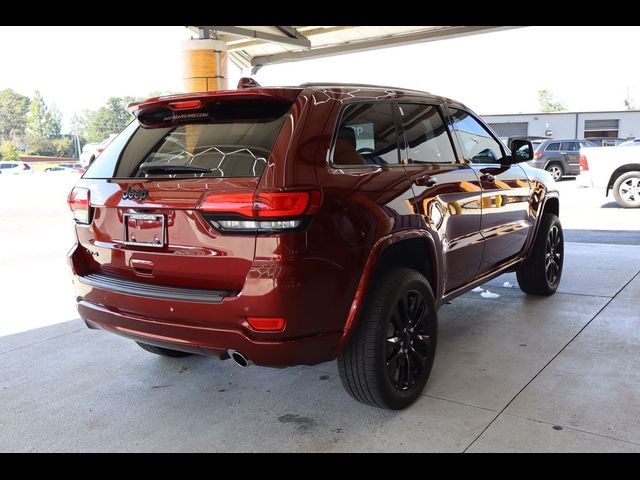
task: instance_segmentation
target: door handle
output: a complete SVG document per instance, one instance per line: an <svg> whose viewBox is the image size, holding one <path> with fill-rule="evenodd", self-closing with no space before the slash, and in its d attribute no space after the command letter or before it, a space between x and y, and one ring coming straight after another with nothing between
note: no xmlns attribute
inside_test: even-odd
<svg viewBox="0 0 640 480"><path fill-rule="evenodd" d="M480 180L484 182L493 182L495 181L495 177L493 175L489 174L483 174L480 176Z"/></svg>
<svg viewBox="0 0 640 480"><path fill-rule="evenodd" d="M426 175L415 180L415 184L419 186L430 187L432 187L436 185L438 181L437 178Z"/></svg>

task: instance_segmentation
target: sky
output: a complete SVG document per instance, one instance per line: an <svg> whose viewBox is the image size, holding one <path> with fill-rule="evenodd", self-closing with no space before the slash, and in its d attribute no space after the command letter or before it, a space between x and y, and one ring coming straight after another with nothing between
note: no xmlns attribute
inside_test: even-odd
<svg viewBox="0 0 640 480"><path fill-rule="evenodd" d="M623 110L628 88L633 105L640 108L640 62L635 61L637 47L640 43L640 27L558 27L529 27L459 38L264 67L254 77L261 85L293 85L315 81L370 83L423 90L459 100L480 114L538 112L537 91L546 88L571 111ZM183 26L99 27L0 27L0 89L10 88L29 97L38 89L48 103L55 103L65 116L65 127L73 114L87 108L96 110L111 96L145 96L154 91L182 91L181 43L194 34ZM234 87L242 73L231 63L229 69L230 86Z"/></svg>

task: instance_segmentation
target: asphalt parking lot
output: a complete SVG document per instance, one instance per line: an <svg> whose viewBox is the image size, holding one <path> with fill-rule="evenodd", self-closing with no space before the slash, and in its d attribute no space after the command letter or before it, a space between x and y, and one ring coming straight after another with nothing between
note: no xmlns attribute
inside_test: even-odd
<svg viewBox="0 0 640 480"><path fill-rule="evenodd" d="M404 412L389 412L356 403L342 390L335 363L285 369L239 368L231 362L201 357L170 359L150 355L131 342L101 331L89 331L77 317L65 257L73 238L66 197L74 177L34 175L29 178L0 178L0 293L0 403L0 451L609 451L640 452L640 311L636 305L640 292L640 210L619 209L599 191L577 188L574 181L561 181L561 217L567 233L565 269L558 293L550 298L528 297L519 290L513 274L504 275L444 306L440 311L439 347L433 373L422 398Z"/></svg>

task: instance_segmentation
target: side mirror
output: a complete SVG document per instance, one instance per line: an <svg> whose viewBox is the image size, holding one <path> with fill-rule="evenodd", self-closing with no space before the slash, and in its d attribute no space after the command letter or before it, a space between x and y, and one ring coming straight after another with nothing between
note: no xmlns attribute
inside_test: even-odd
<svg viewBox="0 0 640 480"><path fill-rule="evenodd" d="M508 163L518 163L527 161L533 159L533 147L530 141L518 139L513 139L510 144L510 149L512 153L511 157L509 158L510 162Z"/></svg>

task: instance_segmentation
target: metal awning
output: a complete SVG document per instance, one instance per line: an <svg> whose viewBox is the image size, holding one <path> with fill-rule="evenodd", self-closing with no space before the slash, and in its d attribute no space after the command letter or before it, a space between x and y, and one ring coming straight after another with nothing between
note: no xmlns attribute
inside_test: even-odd
<svg viewBox="0 0 640 480"><path fill-rule="evenodd" d="M444 39L520 27L512 26L189 26L188 28L197 33L200 38L214 38L226 41L230 60L241 69L251 68L254 75L259 68L266 65L311 59L361 51Z"/></svg>

